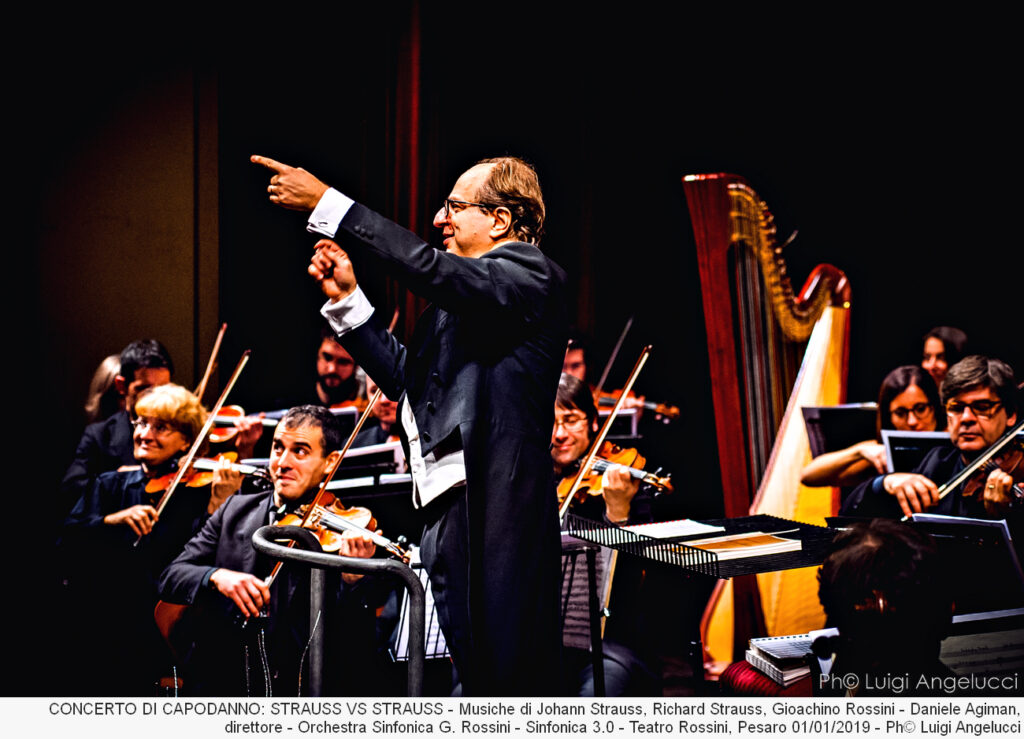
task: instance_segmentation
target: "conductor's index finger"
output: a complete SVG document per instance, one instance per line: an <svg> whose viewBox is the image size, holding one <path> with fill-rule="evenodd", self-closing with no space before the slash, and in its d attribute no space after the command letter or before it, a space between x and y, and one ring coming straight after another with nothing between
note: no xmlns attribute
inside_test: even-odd
<svg viewBox="0 0 1024 739"><path fill-rule="evenodd" d="M259 155L252 155L250 158L251 162L261 165L280 174L293 168L290 167L290 166L272 159L268 157L264 157Z"/></svg>

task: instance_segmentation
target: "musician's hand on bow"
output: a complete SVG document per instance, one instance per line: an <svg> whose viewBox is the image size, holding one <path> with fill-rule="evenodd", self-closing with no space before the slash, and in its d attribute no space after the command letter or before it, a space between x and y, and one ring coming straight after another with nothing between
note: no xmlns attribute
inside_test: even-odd
<svg viewBox="0 0 1024 739"><path fill-rule="evenodd" d="M937 485L930 479L922 475L914 473L895 473L884 476L883 485L887 493L896 497L902 511L908 517L915 513L920 513L935 506L939 499Z"/></svg>
<svg viewBox="0 0 1024 739"><path fill-rule="evenodd" d="M325 192L330 188L303 168L295 168L266 157L253 155L250 160L273 171L268 190L270 201L288 209L310 212L316 207Z"/></svg>
<svg viewBox="0 0 1024 739"><path fill-rule="evenodd" d="M270 600L270 592L263 580L251 574L221 568L214 571L210 577L210 583L223 595L233 601L245 617L257 617Z"/></svg>
<svg viewBox="0 0 1024 739"><path fill-rule="evenodd" d="M640 481L624 470L615 467L611 467L602 474L601 489L606 509L605 514L610 522L623 522L629 518L632 500L639 490Z"/></svg>
<svg viewBox="0 0 1024 739"><path fill-rule="evenodd" d="M214 513L229 497L240 489L243 477L241 473L233 469L231 460L226 457L221 457L217 466L213 471L213 476L211 484L211 497L206 511L210 514Z"/></svg>
<svg viewBox="0 0 1024 739"><path fill-rule="evenodd" d="M874 441L865 441L855 445L854 448L861 457L867 461L881 474L886 474L887 470L887 457L884 445Z"/></svg>
<svg viewBox="0 0 1024 739"><path fill-rule="evenodd" d="M1014 483L1012 476L998 468L992 471L986 481L983 492L983 501L986 512L995 517L1004 517L1013 499L1011 491Z"/></svg>
<svg viewBox="0 0 1024 739"><path fill-rule="evenodd" d="M342 537L338 554L341 556L361 558L372 558L376 550L376 545L368 536L349 531ZM352 584L364 576L359 573L343 573L342 578L345 583ZM379 529L376 534L382 534Z"/></svg>
<svg viewBox="0 0 1024 739"><path fill-rule="evenodd" d="M135 534L141 537L149 533L158 519L158 515L155 508L150 505L137 504L128 508L106 515L103 519L104 523L110 525L119 525L123 524L129 526Z"/></svg>
<svg viewBox="0 0 1024 739"><path fill-rule="evenodd" d="M340 248L337 243L329 239L321 239L315 246L315 251L307 272L320 283L322 291L332 302L336 302L352 293L358 285L351 262L346 252Z"/></svg>

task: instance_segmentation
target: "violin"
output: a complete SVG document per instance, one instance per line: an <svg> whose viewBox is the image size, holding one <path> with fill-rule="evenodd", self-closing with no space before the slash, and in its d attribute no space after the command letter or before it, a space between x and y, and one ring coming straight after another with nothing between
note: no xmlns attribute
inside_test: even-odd
<svg viewBox="0 0 1024 739"><path fill-rule="evenodd" d="M238 430L236 424L238 419L246 417L246 413L240 405L224 405L214 417L214 422L221 427L211 430L209 437L210 443L221 443L233 439L237 434ZM274 427L279 423L278 419L260 418L260 422L265 427Z"/></svg>
<svg viewBox="0 0 1024 739"><path fill-rule="evenodd" d="M308 527L316 536L324 552L339 552L345 533L355 533L364 535L403 559L407 555L394 543L377 533L377 521L370 510L364 507L346 507L332 494L328 492L322 496L320 502L310 509L311 504L305 504L299 507L296 512L287 514L275 523L280 526L292 525Z"/></svg>
<svg viewBox="0 0 1024 739"><path fill-rule="evenodd" d="M964 485L963 496L967 497L978 493L990 474L997 466L1012 476L1014 484L1011 490L1018 501L1024 499L1024 449L1018 435L1024 427L1024 420L1020 420L985 451L950 480L938 488L938 499L940 500L960 485Z"/></svg>
<svg viewBox="0 0 1024 739"><path fill-rule="evenodd" d="M974 474L965 482L961 493L963 497L971 497L977 494L983 498L982 490L990 474L996 469L1000 469L1011 476L1013 483L1011 492L1017 501L1024 500L1024 442L1015 435L1010 442L997 454L983 462Z"/></svg>
<svg viewBox="0 0 1024 739"><path fill-rule="evenodd" d="M673 492L670 476L660 477L643 469L647 460L635 449L622 447L610 442L604 442L584 476L575 495L576 500L582 502L589 496L594 496L603 494L602 485L603 473L610 469L618 469L629 473L631 477L654 487L662 492ZM560 504L564 501L572 485L573 477L562 479L558 486L558 499Z"/></svg>
<svg viewBox="0 0 1024 739"><path fill-rule="evenodd" d="M196 488L211 484L213 479L213 469L218 465L221 458L229 458L233 462L235 457L234 453L229 453L210 460L196 459L189 470L183 475L179 483L187 487ZM170 486L176 476L180 461L178 460L173 471L152 478L146 483L145 492L150 493L164 492ZM196 467L201 462L208 462L209 466L204 469Z"/></svg>
<svg viewBox="0 0 1024 739"><path fill-rule="evenodd" d="M638 396L631 392L627 396L628 405L652 411L656 414L666 423L678 419L681 415L680 409L676 406L648 401L642 396ZM595 400L598 407L610 407L614 405L622 394L622 390L610 391L612 392L599 391Z"/></svg>

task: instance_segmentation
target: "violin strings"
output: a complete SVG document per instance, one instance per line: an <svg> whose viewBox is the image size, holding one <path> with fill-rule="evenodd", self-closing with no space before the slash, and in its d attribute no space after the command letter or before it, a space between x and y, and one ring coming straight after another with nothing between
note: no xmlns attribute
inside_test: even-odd
<svg viewBox="0 0 1024 739"><path fill-rule="evenodd" d="M322 610L318 610L316 618L308 640L300 658L298 676L298 697L302 696L302 678L306 657L322 616Z"/></svg>

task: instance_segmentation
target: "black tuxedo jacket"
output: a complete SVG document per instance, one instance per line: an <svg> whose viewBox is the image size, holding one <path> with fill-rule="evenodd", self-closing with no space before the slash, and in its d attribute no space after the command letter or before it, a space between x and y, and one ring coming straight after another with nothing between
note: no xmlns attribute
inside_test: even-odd
<svg viewBox="0 0 1024 739"><path fill-rule="evenodd" d="M390 398L404 398L411 404L425 455L442 445L465 450L468 518L464 526L445 525L445 537L463 537L467 561L438 564L450 578L452 568L467 568L470 624L463 630L445 628L455 660L464 676L469 672L467 659L478 661L477 675L487 674L485 692L520 693L537 689L548 655L557 655L560 642L558 615L560 545L552 465L549 452L555 396L566 346L565 273L535 245L518 242L506 243L473 260L435 250L417 236L356 203L341 221L338 234L346 237L342 244L364 263L368 261L402 281L413 292L434 302L421 318L407 347L391 336L377 315L339 340Z"/></svg>
<svg viewBox="0 0 1024 739"><path fill-rule="evenodd" d="M97 477L102 473L115 470L124 465L136 465L133 453L133 431L127 411L119 411L107 419L88 425L84 430L75 452L74 458L61 484L62 515L70 512L77 502L89 489Z"/></svg>

